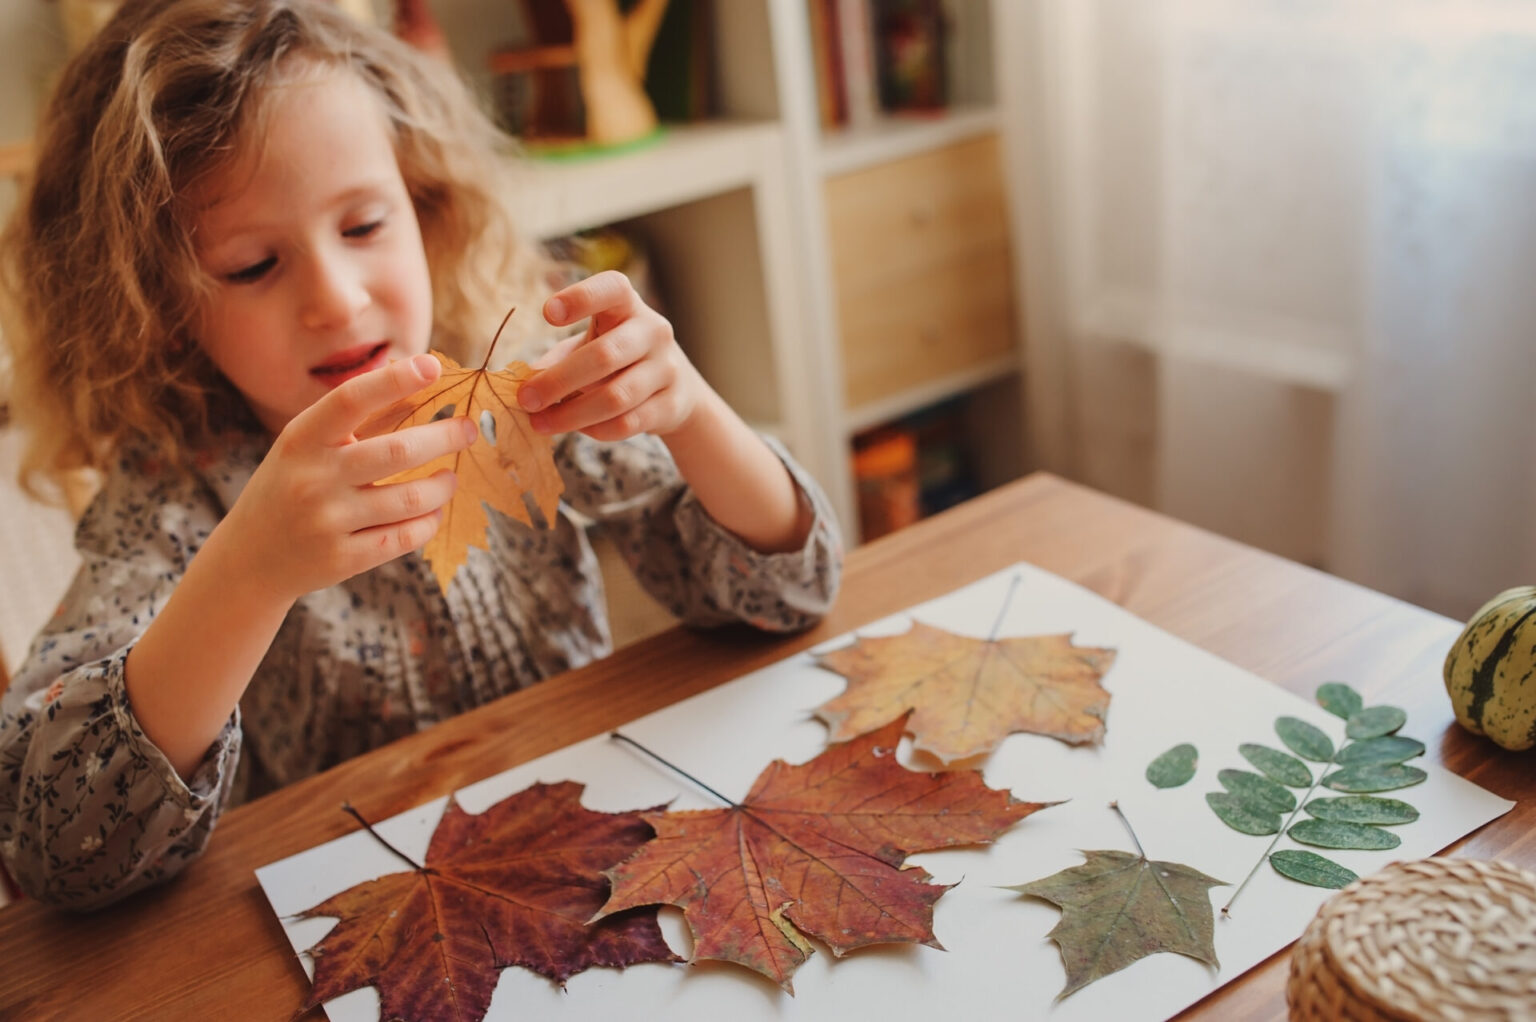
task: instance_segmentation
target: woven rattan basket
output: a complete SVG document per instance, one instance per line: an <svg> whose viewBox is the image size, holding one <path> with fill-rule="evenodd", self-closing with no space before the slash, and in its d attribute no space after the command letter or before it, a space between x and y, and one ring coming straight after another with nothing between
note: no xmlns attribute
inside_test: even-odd
<svg viewBox="0 0 1536 1022"><path fill-rule="evenodd" d="M1466 1022L1536 1020L1536 875L1505 863L1447 858L1397 863L1355 882L1325 903L1294 948L1287 994L1291 1019L1305 1022L1363 1022L1415 1020Z"/></svg>

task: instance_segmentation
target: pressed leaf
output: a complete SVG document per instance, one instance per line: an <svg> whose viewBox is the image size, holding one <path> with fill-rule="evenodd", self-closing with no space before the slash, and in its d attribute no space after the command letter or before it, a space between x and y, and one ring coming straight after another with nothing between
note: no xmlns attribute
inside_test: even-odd
<svg viewBox="0 0 1536 1022"><path fill-rule="evenodd" d="M1401 764L1378 764L1346 767L1324 776L1322 784L1335 790L1356 793L1366 793L1395 790L1421 783L1428 775L1421 769Z"/></svg>
<svg viewBox="0 0 1536 1022"><path fill-rule="evenodd" d="M1401 800L1365 795L1312 799L1304 807L1307 812L1318 819L1365 824L1388 825L1409 823L1418 819L1419 813L1415 807Z"/></svg>
<svg viewBox="0 0 1536 1022"><path fill-rule="evenodd" d="M1288 716L1282 716L1276 720L1275 729L1282 742L1293 752L1306 759L1325 763L1332 760L1334 753L1334 744L1328 735L1316 726L1302 719Z"/></svg>
<svg viewBox="0 0 1536 1022"><path fill-rule="evenodd" d="M1239 746L1239 753L1265 775L1276 781L1291 787L1305 788L1312 784L1312 774L1302 761L1279 750L1255 743L1244 743Z"/></svg>
<svg viewBox="0 0 1536 1022"><path fill-rule="evenodd" d="M1401 728L1406 722L1406 713L1402 709L1391 706L1373 706L1358 711L1350 716L1346 724L1346 735L1353 740L1368 739L1392 733Z"/></svg>
<svg viewBox="0 0 1536 1022"><path fill-rule="evenodd" d="M928 883L929 875L919 868L900 868L907 855L917 851L989 843L1009 825L1052 803L1021 803L1006 792L987 788L978 770L922 772L905 769L893 755L907 722L903 718L847 743L832 746L805 764L770 763L742 802L726 809L645 813L657 836L631 858L608 870L613 892L597 918L641 905L672 904L680 906L694 936L694 960L721 959L752 968L790 990L792 974L811 952L805 935L821 939L838 955L874 943L904 942L940 946L932 930L933 905L947 888Z"/></svg>
<svg viewBox="0 0 1536 1022"><path fill-rule="evenodd" d="M1218 781L1235 796L1245 803L1260 807L1269 812L1287 813L1296 808L1296 798L1289 788L1257 773L1233 769L1224 769L1218 772Z"/></svg>
<svg viewBox="0 0 1536 1022"><path fill-rule="evenodd" d="M1278 833L1281 827L1281 814L1276 811L1268 811L1262 805L1246 801L1237 795L1225 792L1213 792L1206 795L1207 803L1220 819L1234 829L1246 834L1259 836Z"/></svg>
<svg viewBox="0 0 1536 1022"><path fill-rule="evenodd" d="M528 415L518 406L516 393L533 370L518 361L498 372L464 368L442 352L431 351L443 367L440 377L431 385L374 417L356 431L359 437L380 435L451 415L470 417L482 433L468 449L443 456L385 481L393 482L424 478L448 467L457 476L457 490L443 509L437 532L422 550L444 592L458 569L466 561L470 546L485 548L488 519L484 503L527 525L535 524L524 498L525 492L537 507L546 525L553 525L563 484L553 459L553 440L533 430Z"/></svg>
<svg viewBox="0 0 1536 1022"><path fill-rule="evenodd" d="M980 640L916 622L906 634L864 639L821 656L817 663L848 678L847 690L815 711L829 725L832 741L848 740L911 710L910 729L916 747L947 763L992 751L1010 732L1026 732L1052 737L1074 745L1101 741L1110 695L1099 682L1114 662L1115 650L1072 645L1070 634Z"/></svg>
<svg viewBox="0 0 1536 1022"><path fill-rule="evenodd" d="M1274 870L1291 879L1320 888L1341 889L1358 879L1358 875L1344 867L1312 852L1301 850L1287 849L1271 853L1269 860Z"/></svg>
<svg viewBox="0 0 1536 1022"><path fill-rule="evenodd" d="M1213 942L1213 913L1209 901L1209 888L1226 884L1179 863L1155 861L1122 850L1084 850L1085 863L1010 889L1051 902L1063 909L1061 918L1049 935L1060 947L1066 971L1066 985L1057 997L1063 997L1148 955L1164 951L1183 954L1219 968Z"/></svg>
<svg viewBox="0 0 1536 1022"><path fill-rule="evenodd" d="M1185 743L1175 746L1164 752L1151 762L1146 770L1146 779L1157 788L1171 788L1180 786L1188 782L1195 775L1198 759L1198 753L1194 744Z"/></svg>
<svg viewBox="0 0 1536 1022"><path fill-rule="evenodd" d="M502 968L517 964L562 983L571 976L595 965L622 967L636 963L677 961L662 937L654 908L587 924L608 891L602 869L643 845L653 833L638 813L601 814L580 806L580 783L534 784L478 814L465 813L452 798L433 834L423 868L388 875L354 886L299 914L299 918L337 917L340 921L308 951L315 963L313 988L304 1010L364 986L378 987L382 1017L417 1022L440 1018L483 1019Z"/></svg>
<svg viewBox="0 0 1536 1022"><path fill-rule="evenodd" d="M1363 697L1349 685L1339 682L1328 682L1319 686L1316 692L1316 700L1325 710L1345 720L1363 707Z"/></svg>
<svg viewBox="0 0 1536 1022"><path fill-rule="evenodd" d="M1396 847L1402 842L1398 835L1371 825L1347 822L1330 821L1318 818L1307 818L1294 823L1287 831L1288 836L1301 843L1332 849L1382 850Z"/></svg>
<svg viewBox="0 0 1536 1022"><path fill-rule="evenodd" d="M1424 744L1418 740L1398 735L1386 735L1350 743L1341 750L1336 761L1341 766L1400 763L1423 754L1425 750Z"/></svg>

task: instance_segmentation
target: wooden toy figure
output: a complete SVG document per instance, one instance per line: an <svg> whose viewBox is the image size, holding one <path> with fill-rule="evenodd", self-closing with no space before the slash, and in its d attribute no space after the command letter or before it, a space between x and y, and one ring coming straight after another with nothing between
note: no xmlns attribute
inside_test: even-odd
<svg viewBox="0 0 1536 1022"><path fill-rule="evenodd" d="M527 0L527 20L537 41L531 47L502 49L492 54L489 67L495 73L547 75L551 71L576 67L585 119L584 141L595 146L616 146L644 138L657 130L657 116L643 85L647 62L669 0L640 0L623 12L616 0L563 0L564 11L552 0ZM532 123L527 134L537 137L549 137L548 125Z"/></svg>

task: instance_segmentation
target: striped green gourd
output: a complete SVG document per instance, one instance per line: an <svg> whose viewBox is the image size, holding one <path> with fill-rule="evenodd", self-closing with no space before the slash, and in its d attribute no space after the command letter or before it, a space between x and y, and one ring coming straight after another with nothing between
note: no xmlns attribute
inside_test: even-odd
<svg viewBox="0 0 1536 1022"><path fill-rule="evenodd" d="M1473 616L1448 653L1442 673L1459 723L1473 733L1484 734L1505 749L1522 750L1536 745L1536 586L1511 588L1494 597Z"/></svg>

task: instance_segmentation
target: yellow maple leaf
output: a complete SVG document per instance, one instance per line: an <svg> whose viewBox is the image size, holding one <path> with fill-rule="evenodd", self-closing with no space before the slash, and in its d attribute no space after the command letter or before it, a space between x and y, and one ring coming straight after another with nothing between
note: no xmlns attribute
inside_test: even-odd
<svg viewBox="0 0 1536 1022"><path fill-rule="evenodd" d="M847 689L815 711L831 727L830 741L838 742L871 731L910 709L913 713L908 726L916 747L947 763L992 751L1010 732L1026 732L1050 736L1072 744L1094 743L1102 738L1110 694L1099 682L1115 660L1115 649L1075 646L1067 634L984 640L964 636L915 621L910 631L891 637L864 638L819 657L818 664L848 678Z"/></svg>
<svg viewBox="0 0 1536 1022"><path fill-rule="evenodd" d="M470 545L485 549L489 520L484 503L527 525L535 525L524 495L538 508L546 528L554 523L563 483L554 463L552 439L534 430L527 414L517 405L517 390L534 372L522 362L511 362L503 371L464 368L444 353L430 352L443 365L441 376L433 384L374 417L356 432L359 437L379 435L449 416L466 416L479 427L480 435L468 449L442 456L382 482L393 482L424 478L446 467L453 470L459 483L455 494L443 508L439 530L422 550L444 592L458 569L466 562Z"/></svg>

